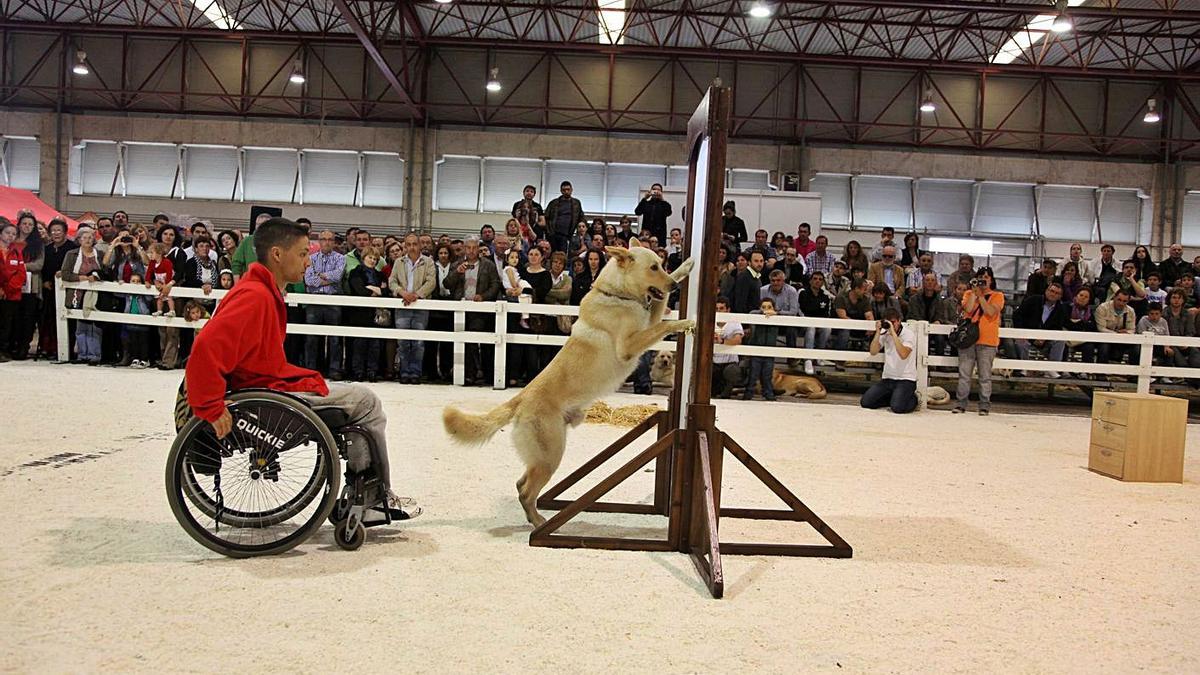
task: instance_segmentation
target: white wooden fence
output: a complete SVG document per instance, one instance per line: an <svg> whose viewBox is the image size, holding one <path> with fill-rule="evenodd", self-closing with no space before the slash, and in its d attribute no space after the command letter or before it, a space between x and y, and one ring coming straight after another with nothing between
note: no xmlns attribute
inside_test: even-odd
<svg viewBox="0 0 1200 675"><path fill-rule="evenodd" d="M465 380L465 344L476 343L494 349L494 389L506 388L506 348L509 344L564 345L566 336L507 332L508 313L578 316L578 306L512 303L502 300L488 302L424 300L406 306L401 299L338 295L288 294L284 299L290 306L323 305L350 307L388 308L394 311L424 310L453 312L453 331L442 331L332 325L290 324L287 332L294 334L451 342L454 346L454 383L461 386ZM1151 334L1123 334L1000 328L1001 338L1137 345L1140 349L1136 364L1066 362L996 358L993 369L1018 369L1030 371L1057 371L1135 377L1138 391L1147 394L1155 377L1200 379L1200 368L1183 368L1152 365L1153 348L1167 346L1200 348L1200 338L1158 336ZM192 329L197 326L179 317L169 318L111 312L65 309L66 291L76 289L127 294L156 295L156 291L143 285L108 282L65 282L59 279L56 286L58 359L69 360L68 319ZM755 346L729 346L716 344L713 352L795 359L819 359L837 362L883 363L883 354L872 356L863 351ZM874 331L874 322L829 318L773 316L719 313L716 320L797 328L801 330L810 327L857 331ZM917 390L923 394L928 387L930 367L957 367L957 357L929 355L929 337L950 334L953 326L912 320L904 325L917 336ZM471 312L493 315L495 322L495 332L466 331L466 315ZM176 299L191 298L218 300L226 293L217 289L206 295L199 289L175 288L170 295ZM653 348L674 348L674 342L661 342ZM184 303L175 302L179 314ZM664 318L677 318L673 311Z"/></svg>

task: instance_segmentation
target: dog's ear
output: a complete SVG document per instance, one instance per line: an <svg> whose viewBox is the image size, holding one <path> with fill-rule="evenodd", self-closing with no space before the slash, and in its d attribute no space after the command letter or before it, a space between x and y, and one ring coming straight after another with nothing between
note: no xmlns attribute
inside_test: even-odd
<svg viewBox="0 0 1200 675"><path fill-rule="evenodd" d="M610 256L610 259L623 267L633 261L633 257L627 249L617 246L607 246L605 249L606 253Z"/></svg>
<svg viewBox="0 0 1200 675"><path fill-rule="evenodd" d="M639 247L643 247L643 244L639 241L637 237L632 237L628 242L630 248Z"/></svg>

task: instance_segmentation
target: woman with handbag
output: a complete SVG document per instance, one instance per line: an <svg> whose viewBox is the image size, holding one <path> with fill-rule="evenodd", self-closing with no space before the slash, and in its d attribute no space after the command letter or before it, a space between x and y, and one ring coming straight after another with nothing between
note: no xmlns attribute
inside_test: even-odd
<svg viewBox="0 0 1200 675"><path fill-rule="evenodd" d="M358 297L377 298L382 297L387 284L381 272L375 269L380 258L380 251L373 247L367 247L362 253L363 264L357 266L348 274L348 284L351 294ZM355 381L377 382L382 340L374 338L355 338L349 350L351 378ZM384 308L362 307L346 307L348 325L359 327L390 327L392 322L389 310Z"/></svg>
<svg viewBox="0 0 1200 675"><path fill-rule="evenodd" d="M978 269L971 283L971 289L964 294L961 320L952 336L959 353L959 374L957 390L957 401L953 413L965 413L969 399L972 374L977 370L980 390L979 415L989 415L992 389L991 376L992 364L999 346L999 328L1005 300L1003 293L997 291L992 268L984 266Z"/></svg>

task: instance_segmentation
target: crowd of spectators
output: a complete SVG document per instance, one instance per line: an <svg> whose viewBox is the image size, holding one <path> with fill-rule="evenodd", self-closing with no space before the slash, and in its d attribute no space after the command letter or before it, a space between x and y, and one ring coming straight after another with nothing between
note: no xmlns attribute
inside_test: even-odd
<svg viewBox="0 0 1200 675"><path fill-rule="evenodd" d="M452 313L418 308L425 299L579 304L606 263L606 246L628 246L640 217L639 242L657 252L668 271L678 267L685 254L680 230L666 227L673 210L657 184L642 197L634 213L614 223L588 215L565 180L558 195L543 208L532 185L525 188L502 227L483 226L478 235L460 239L423 233L383 237L362 228L312 230L311 264L302 283L287 288L288 293L398 298L415 309L393 311L337 305L289 305L289 323L453 331ZM869 249L853 239L838 254L804 222L793 235L759 229L750 237L733 201L725 203L718 293L730 312L877 321L887 316L950 325L965 316L981 321L981 341L960 359L959 407L976 368L982 389L990 391L990 364L997 352L1013 357L1094 362L1136 358L1136 346L1045 340L1002 341L996 336L1005 303L989 268L977 268L972 256L961 256L956 270L943 278L913 232L896 244L894 228L885 228ZM57 354L53 280L114 281L154 288L154 296L71 290L65 299L69 308L184 318L189 326L217 309L215 300L173 298L174 288L200 288L202 296L235 285L253 259L253 229L212 232L202 221L182 229L160 214L148 226L132 223L124 211L86 218L71 238L65 221L38 222L32 213L22 213L14 223L0 218L0 361ZM1168 335L1199 336L1196 262L1183 261L1181 245L1171 245L1169 257L1155 264L1144 245L1121 263L1112 244L1102 245L1100 258L1085 261L1078 243L1064 260L1046 259L1027 279L1023 297L1011 314L1013 327L1123 333L1151 331ZM292 335L287 342L288 358L339 381L449 382L453 352L449 342ZM172 369L186 361L196 329L87 321L73 321L70 352L74 362ZM879 335L847 329L782 327L772 331L739 331L714 336L715 341L747 339L747 344L774 344L777 336L788 347L881 349ZM534 378L556 353L555 347L512 344L507 354L507 384L519 386ZM719 394L727 380L760 385L764 396L771 396L767 363L733 359L713 379ZM509 313L508 332L566 335L572 326L569 319L516 311ZM467 345L466 381L481 385L493 382L493 349ZM1154 358L1171 365L1200 367L1200 349L1164 348ZM493 314L468 312L467 331L495 331ZM944 336L934 335L929 344L934 354L957 355ZM811 374L831 362L791 362ZM902 344L903 331L895 330L882 345ZM636 390L648 392L649 384L640 379Z"/></svg>

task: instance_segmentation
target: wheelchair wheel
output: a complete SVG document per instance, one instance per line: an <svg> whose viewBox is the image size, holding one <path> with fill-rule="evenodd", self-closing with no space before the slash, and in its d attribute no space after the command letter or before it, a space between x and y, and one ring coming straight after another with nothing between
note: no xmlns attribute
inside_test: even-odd
<svg viewBox="0 0 1200 675"><path fill-rule="evenodd" d="M341 549L349 551L356 550L361 547L365 540L365 527L359 522L353 533L348 533L348 520L343 520L338 522L335 528L335 542Z"/></svg>
<svg viewBox="0 0 1200 675"><path fill-rule="evenodd" d="M282 553L307 539L328 517L339 491L340 465L336 443L329 429L309 407L282 394L259 391L233 393L229 407L235 428L225 439L217 440L208 423L196 417L185 424L173 443L166 467L166 486L171 507L178 522L196 541L212 550L234 558Z"/></svg>

